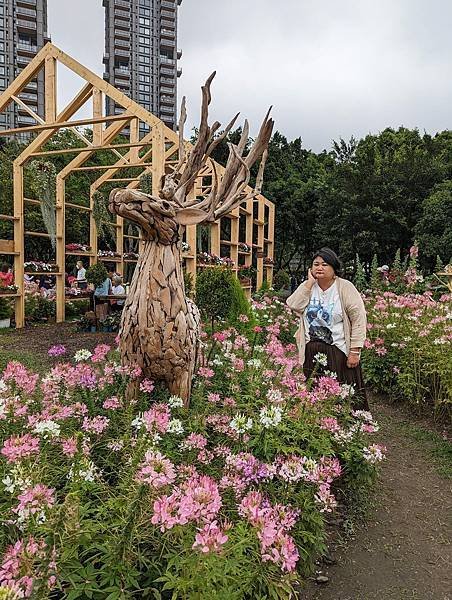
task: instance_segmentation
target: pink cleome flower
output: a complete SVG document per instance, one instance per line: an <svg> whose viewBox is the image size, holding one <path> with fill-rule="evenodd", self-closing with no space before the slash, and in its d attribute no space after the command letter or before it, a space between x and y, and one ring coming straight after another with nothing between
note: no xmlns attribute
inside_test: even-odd
<svg viewBox="0 0 452 600"><path fill-rule="evenodd" d="M158 451L148 450L145 455L144 461L140 466L136 476L136 480L141 483L149 484L151 487L156 489L173 483L176 478L176 471L173 463Z"/></svg>
<svg viewBox="0 0 452 600"><path fill-rule="evenodd" d="M13 436L6 440L0 453L11 463L14 463L24 458L26 458L39 453L39 439L34 437L28 433L21 436Z"/></svg>
<svg viewBox="0 0 452 600"><path fill-rule="evenodd" d="M203 528L198 529L198 533L196 534L195 541L192 547L194 549L199 548L202 553L208 553L213 552L217 553L221 551L223 545L228 541L228 537L218 525L216 519L210 523L206 524Z"/></svg>

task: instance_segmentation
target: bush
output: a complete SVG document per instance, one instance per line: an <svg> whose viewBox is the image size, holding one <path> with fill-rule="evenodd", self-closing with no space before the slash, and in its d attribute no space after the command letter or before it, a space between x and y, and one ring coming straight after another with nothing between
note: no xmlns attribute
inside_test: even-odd
<svg viewBox="0 0 452 600"><path fill-rule="evenodd" d="M39 294L25 296L25 316L32 321L45 321L54 318L56 313L56 308L55 301L47 299Z"/></svg>
<svg viewBox="0 0 452 600"><path fill-rule="evenodd" d="M284 270L279 270L275 275L273 281L273 286L275 290L282 290L286 289L290 287L290 275Z"/></svg>
<svg viewBox="0 0 452 600"><path fill-rule="evenodd" d="M184 270L184 279L185 295L189 297L192 297L194 292L194 284L193 277L192 273L190 273Z"/></svg>
<svg viewBox="0 0 452 600"><path fill-rule="evenodd" d="M452 406L452 369L450 347L450 335L448 321L450 317L450 295L445 295L436 302L429 293L419 295L413 294L397 295L391 291L384 294L368 297L366 301L369 323L369 332L365 350L363 354L364 372L369 383L378 391L391 394L391 397L405 400L417 407L432 408L438 413L450 413Z"/></svg>
<svg viewBox="0 0 452 600"><path fill-rule="evenodd" d="M104 264L100 263L95 264L90 266L86 271L86 279L88 283L92 283L94 286L96 288L102 285L102 283L106 280L108 276L108 272Z"/></svg>
<svg viewBox="0 0 452 600"><path fill-rule="evenodd" d="M0 295L0 320L5 320L11 318L12 314L11 302L6 298L2 298Z"/></svg>
<svg viewBox="0 0 452 600"><path fill-rule="evenodd" d="M213 329L216 321L221 320L226 320L229 316L231 312L233 300L233 294L234 276L231 270L221 267L211 267L202 269L197 275L196 284L196 303L204 318L208 320Z"/></svg>

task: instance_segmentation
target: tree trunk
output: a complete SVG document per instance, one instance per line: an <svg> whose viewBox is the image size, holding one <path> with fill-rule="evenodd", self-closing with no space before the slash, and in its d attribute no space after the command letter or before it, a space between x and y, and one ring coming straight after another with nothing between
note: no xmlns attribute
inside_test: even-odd
<svg viewBox="0 0 452 600"><path fill-rule="evenodd" d="M144 242L144 246L139 258L123 313L120 332L120 350L123 365L142 367L143 376L153 380L165 382L171 393L180 396L187 405L190 396L192 379L195 369L200 321L198 308L185 296L180 248L177 243L163 244L148 240Z"/></svg>

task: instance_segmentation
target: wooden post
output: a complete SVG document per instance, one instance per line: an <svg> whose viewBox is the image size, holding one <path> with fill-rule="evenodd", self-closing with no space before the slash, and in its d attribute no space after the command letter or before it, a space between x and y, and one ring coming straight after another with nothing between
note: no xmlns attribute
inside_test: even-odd
<svg viewBox="0 0 452 600"><path fill-rule="evenodd" d="M14 256L14 271L15 283L18 287L19 296L15 299L15 314L16 328L20 328L24 327L25 321L25 303L24 280L24 263L25 259L24 250L24 205L23 182L23 166L16 160L13 164L13 175L14 211L14 250L16 254Z"/></svg>
<svg viewBox="0 0 452 600"><path fill-rule="evenodd" d="M98 118L103 116L103 94L99 89L95 88L93 90L93 118ZM103 129L103 123L97 123L93 125L93 145L98 146L102 145Z"/></svg>
<svg viewBox="0 0 452 600"><path fill-rule="evenodd" d="M56 182L56 232L57 236L56 245L56 262L59 268L61 275L56 277L56 322L64 322L65 318L65 271L66 265L65 242L65 180L59 175L57 175Z"/></svg>
<svg viewBox="0 0 452 600"><path fill-rule="evenodd" d="M152 127L152 165L151 169L152 177L152 191L153 195L158 195L159 191L160 178L164 175L165 165L165 146L164 144L165 136L163 128L163 124Z"/></svg>
<svg viewBox="0 0 452 600"><path fill-rule="evenodd" d="M57 92L56 69L57 64L55 58L51 56L47 56L45 59L45 119L46 123L52 123L56 121L57 117Z"/></svg>

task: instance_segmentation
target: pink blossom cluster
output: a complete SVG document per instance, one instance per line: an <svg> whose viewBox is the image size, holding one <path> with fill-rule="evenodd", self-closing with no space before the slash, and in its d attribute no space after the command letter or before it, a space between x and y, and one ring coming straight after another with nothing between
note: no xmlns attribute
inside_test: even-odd
<svg viewBox="0 0 452 600"><path fill-rule="evenodd" d="M110 420L104 416L99 415L93 418L85 417L83 420L82 426L82 430L90 433L94 433L99 435L103 433L108 427Z"/></svg>
<svg viewBox="0 0 452 600"><path fill-rule="evenodd" d="M147 484L151 487L155 489L174 483L176 479L176 471L172 462L158 451L148 450L145 455L144 459L138 470L136 476L136 480L141 483Z"/></svg>
<svg viewBox="0 0 452 600"><path fill-rule="evenodd" d="M206 437L200 434L192 433L182 441L180 446L182 450L190 450L197 449L201 450L206 447L208 442Z"/></svg>
<svg viewBox="0 0 452 600"><path fill-rule="evenodd" d="M42 484L37 484L32 487L27 489L18 496L19 505L12 510L23 518L27 518L31 515L44 511L47 509L52 508L55 503L54 490Z"/></svg>
<svg viewBox="0 0 452 600"><path fill-rule="evenodd" d="M221 551L222 547L228 540L228 535L225 534L224 530L228 528L228 524L223 530L218 524L216 520L211 522L198 529L198 532L195 537L195 541L192 547L194 549L198 549L203 553L218 553Z"/></svg>
<svg viewBox="0 0 452 600"><path fill-rule="evenodd" d="M35 540L32 536L27 540L18 540L15 544L8 547L3 557L0 569L0 588L7 588L16 594L16 598L31 598L35 582L40 582L46 579L48 588L51 589L56 585L56 577L52 573L56 570L55 555L54 551L50 552L50 558L46 572L44 572L43 567L38 565L46 564L46 557L49 553L44 540Z"/></svg>
<svg viewBox="0 0 452 600"><path fill-rule="evenodd" d="M32 435L28 433L20 436L12 436L5 441L1 450L1 453L10 463L14 463L26 458L39 454L40 448L40 443L38 438L32 436Z"/></svg>
<svg viewBox="0 0 452 600"><path fill-rule="evenodd" d="M222 501L217 484L211 477L203 475L197 475L192 478L185 481L179 486L174 488L172 493L167 496L161 496L154 503L153 508L154 512L151 521L154 525L160 525L160 530L165 531L177 525L183 525L189 522L204 523L208 523L215 519L222 505Z"/></svg>
<svg viewBox="0 0 452 600"><path fill-rule="evenodd" d="M239 514L247 519L256 529L261 545L262 561L270 561L276 564L283 570L289 572L294 570L299 559L298 550L293 539L287 532L291 530L296 523L299 511L287 506L279 505L272 506L264 497L261 492L250 491L241 501L238 507Z"/></svg>
<svg viewBox="0 0 452 600"><path fill-rule="evenodd" d="M91 357L91 361L94 363L100 363L104 361L108 353L111 349L111 346L110 346L106 344L99 344L95 348Z"/></svg>
<svg viewBox="0 0 452 600"><path fill-rule="evenodd" d="M16 384L17 388L27 394L32 395L35 390L39 375L31 373L24 365L16 361L10 361L7 365L3 373L3 379L5 382L9 381Z"/></svg>
<svg viewBox="0 0 452 600"><path fill-rule="evenodd" d="M166 433L171 416L170 409L166 403L157 403L153 405L151 409L143 413L143 419L146 429L149 433Z"/></svg>

